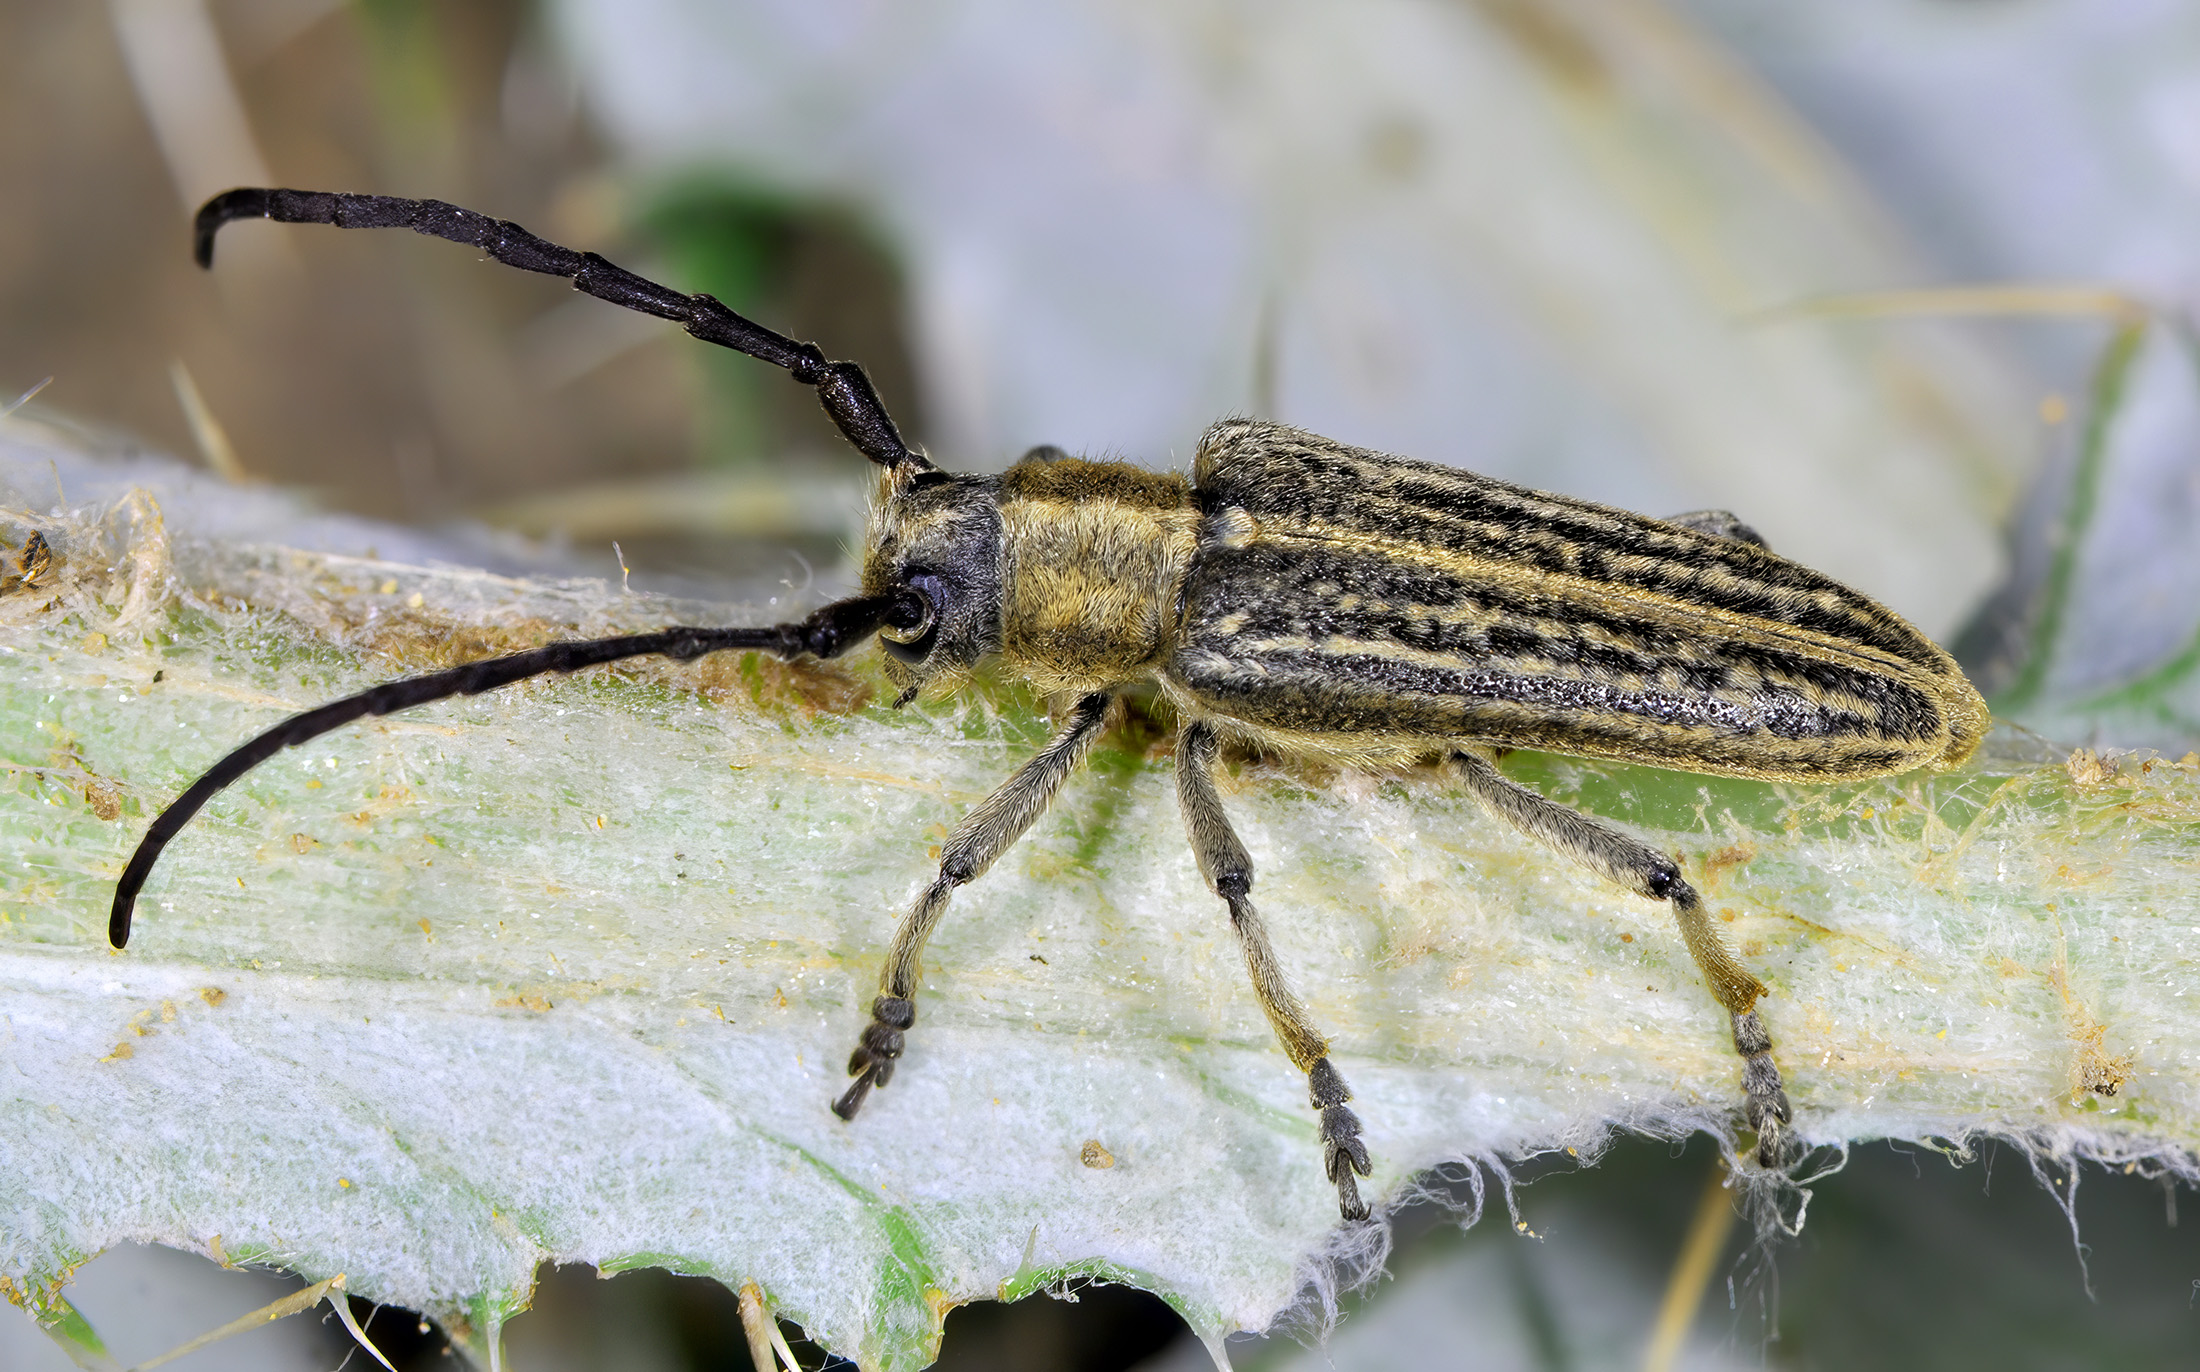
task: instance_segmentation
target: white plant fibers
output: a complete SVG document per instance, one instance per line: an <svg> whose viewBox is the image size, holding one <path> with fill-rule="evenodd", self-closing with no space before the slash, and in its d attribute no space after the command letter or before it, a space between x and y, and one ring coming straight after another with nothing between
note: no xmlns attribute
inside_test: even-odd
<svg viewBox="0 0 2200 1372"><path fill-rule="evenodd" d="M778 1311L867 1367L923 1366L949 1307L1096 1274L1160 1292L1206 1337L1261 1326L1381 1240L1339 1230L1302 1081L1270 1041L1224 917L1184 847L1164 741L1134 724L1112 733L1049 817L955 905L930 948L908 1058L852 1125L829 1114L894 920L924 881L944 831L1046 736L1046 720L1012 688L898 712L854 701L873 668L800 670L738 657L553 679L354 727L273 760L217 800L177 841L146 891L126 954L104 941L112 882L151 815L219 755L287 714L383 679L559 634L784 616L321 554L194 544L143 494L100 508L11 511L0 522L8 548L37 527L61 555L43 583L0 596L0 1278L39 1311L76 1264L116 1242L151 1241L278 1266L439 1315L478 1349L524 1304L541 1261L661 1266L759 1286ZM1828 789L1735 783L1516 754L1511 774L1674 847L1770 996L1762 1006L1807 1140L2016 1138L2037 1155L2190 1171L2200 1127L2200 763L2023 755L2002 750L1957 772ZM1660 906L1607 888L1494 825L1432 777L1373 779L1244 763L1224 783L1279 950L1353 1087L1386 1198L1438 1164L1598 1146L1612 1128L1731 1131L1740 1078L1725 1026Z"/></svg>

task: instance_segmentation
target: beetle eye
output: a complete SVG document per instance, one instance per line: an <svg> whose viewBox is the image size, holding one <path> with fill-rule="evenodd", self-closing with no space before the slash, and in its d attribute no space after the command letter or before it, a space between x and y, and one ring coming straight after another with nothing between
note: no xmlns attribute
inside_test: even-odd
<svg viewBox="0 0 2200 1372"><path fill-rule="evenodd" d="M906 665L919 665L930 652L937 635L938 617L934 599L923 590L911 585L904 589L888 612L880 636L885 652Z"/></svg>

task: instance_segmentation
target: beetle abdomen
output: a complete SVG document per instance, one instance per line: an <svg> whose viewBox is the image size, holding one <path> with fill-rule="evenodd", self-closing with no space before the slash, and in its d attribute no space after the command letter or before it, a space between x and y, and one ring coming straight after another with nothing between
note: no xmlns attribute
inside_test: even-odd
<svg viewBox="0 0 2200 1372"><path fill-rule="evenodd" d="M1627 759L1698 772L1813 780L1879 775L1967 757L1986 727L1985 708L1949 657L1899 617L1825 576L1756 547L1449 469L1381 456L1277 425L1234 420L1209 430L1194 475L1204 519L1168 680L1194 710L1233 719L1275 742L1332 753L1386 754L1448 740Z"/></svg>

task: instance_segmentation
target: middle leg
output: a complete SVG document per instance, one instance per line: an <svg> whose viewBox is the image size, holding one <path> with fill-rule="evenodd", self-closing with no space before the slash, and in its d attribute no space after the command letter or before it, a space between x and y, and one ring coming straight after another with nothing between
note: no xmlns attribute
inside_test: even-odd
<svg viewBox="0 0 2200 1372"><path fill-rule="evenodd" d="M1308 1075L1311 1105L1319 1114L1326 1176L1337 1188L1341 1215L1348 1220L1364 1220L1370 1211L1359 1195L1354 1174L1369 1176L1372 1162L1360 1136L1360 1122L1346 1104L1352 1093L1327 1057L1327 1040L1313 1025L1305 1008L1288 986L1260 918L1248 898L1253 876L1252 861L1225 816L1212 774L1218 751L1216 732L1205 722L1190 722L1180 732L1176 754L1179 802L1198 864L1211 890L1227 903L1259 1003L1293 1064Z"/></svg>

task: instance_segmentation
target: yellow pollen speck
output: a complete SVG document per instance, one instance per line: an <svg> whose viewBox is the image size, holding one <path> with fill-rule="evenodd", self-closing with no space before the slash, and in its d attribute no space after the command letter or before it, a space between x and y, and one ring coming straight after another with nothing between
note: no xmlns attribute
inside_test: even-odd
<svg viewBox="0 0 2200 1372"><path fill-rule="evenodd" d="M337 1182L338 1186L343 1189L350 1189L352 1184L348 1178L338 1177Z"/></svg>

